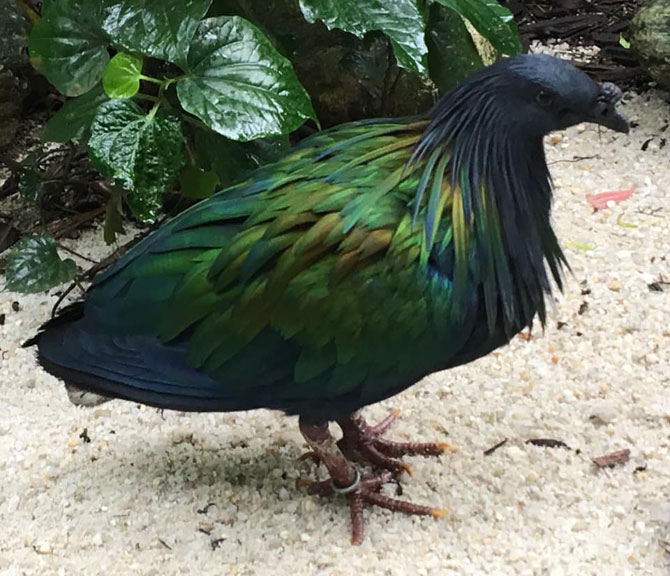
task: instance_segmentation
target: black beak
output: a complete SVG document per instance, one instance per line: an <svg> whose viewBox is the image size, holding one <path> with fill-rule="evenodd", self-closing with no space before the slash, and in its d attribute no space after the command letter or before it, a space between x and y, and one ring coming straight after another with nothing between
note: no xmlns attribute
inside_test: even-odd
<svg viewBox="0 0 670 576"><path fill-rule="evenodd" d="M591 122L601 125L617 132L625 133L629 133L629 125L625 118L616 110L616 104L622 99L622 92L615 84L607 82L601 85L601 90L596 103L596 111L590 119Z"/></svg>

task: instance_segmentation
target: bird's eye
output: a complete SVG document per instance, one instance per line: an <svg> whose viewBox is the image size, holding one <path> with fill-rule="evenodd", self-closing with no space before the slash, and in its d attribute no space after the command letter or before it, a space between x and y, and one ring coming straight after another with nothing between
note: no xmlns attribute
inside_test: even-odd
<svg viewBox="0 0 670 576"><path fill-rule="evenodd" d="M536 96L536 100L539 105L545 107L551 105L553 101L553 97L552 94L542 89Z"/></svg>

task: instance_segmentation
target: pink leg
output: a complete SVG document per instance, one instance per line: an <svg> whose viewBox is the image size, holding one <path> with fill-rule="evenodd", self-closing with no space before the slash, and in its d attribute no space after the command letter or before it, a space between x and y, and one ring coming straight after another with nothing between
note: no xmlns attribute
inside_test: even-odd
<svg viewBox="0 0 670 576"><path fill-rule="evenodd" d="M301 418L299 424L301 432L312 450L310 454L327 468L330 476L329 480L318 482L298 481L297 484L308 484L310 493L325 496L336 493L345 495L349 503L352 527L351 544L358 545L363 541L364 532L363 503L403 513L417 515L427 515L438 517L444 514L443 510L390 498L378 493L379 489L386 483L392 480L394 475L398 473L397 466L404 466L388 458L395 464L397 468L387 468L378 473L361 477L358 471L344 455L329 432L327 424L311 424ZM386 464L386 460L382 460L381 464ZM379 453L382 458L387 458ZM381 468L387 467L380 464Z"/></svg>

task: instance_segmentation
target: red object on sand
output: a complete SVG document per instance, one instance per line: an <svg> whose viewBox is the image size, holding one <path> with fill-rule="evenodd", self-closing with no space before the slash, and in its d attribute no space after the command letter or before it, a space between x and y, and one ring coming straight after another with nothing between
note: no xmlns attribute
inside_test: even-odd
<svg viewBox="0 0 670 576"><path fill-rule="evenodd" d="M618 203L627 200L634 193L635 188L634 186L628 189L605 192L594 194L587 194L586 198L590 205L596 210L606 208L608 202L612 201Z"/></svg>

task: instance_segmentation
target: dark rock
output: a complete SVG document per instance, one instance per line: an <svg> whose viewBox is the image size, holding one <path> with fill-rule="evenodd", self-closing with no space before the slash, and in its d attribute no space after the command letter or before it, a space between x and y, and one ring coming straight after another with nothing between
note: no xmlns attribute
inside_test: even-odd
<svg viewBox="0 0 670 576"><path fill-rule="evenodd" d="M28 23L19 6L18 0L0 0L0 127L0 149L13 141L18 125L22 103L27 91L27 84L22 76L22 70L29 67L27 49Z"/></svg>
<svg viewBox="0 0 670 576"><path fill-rule="evenodd" d="M638 11L631 24L631 46L651 75L660 85L670 90L670 0L647 0Z"/></svg>

